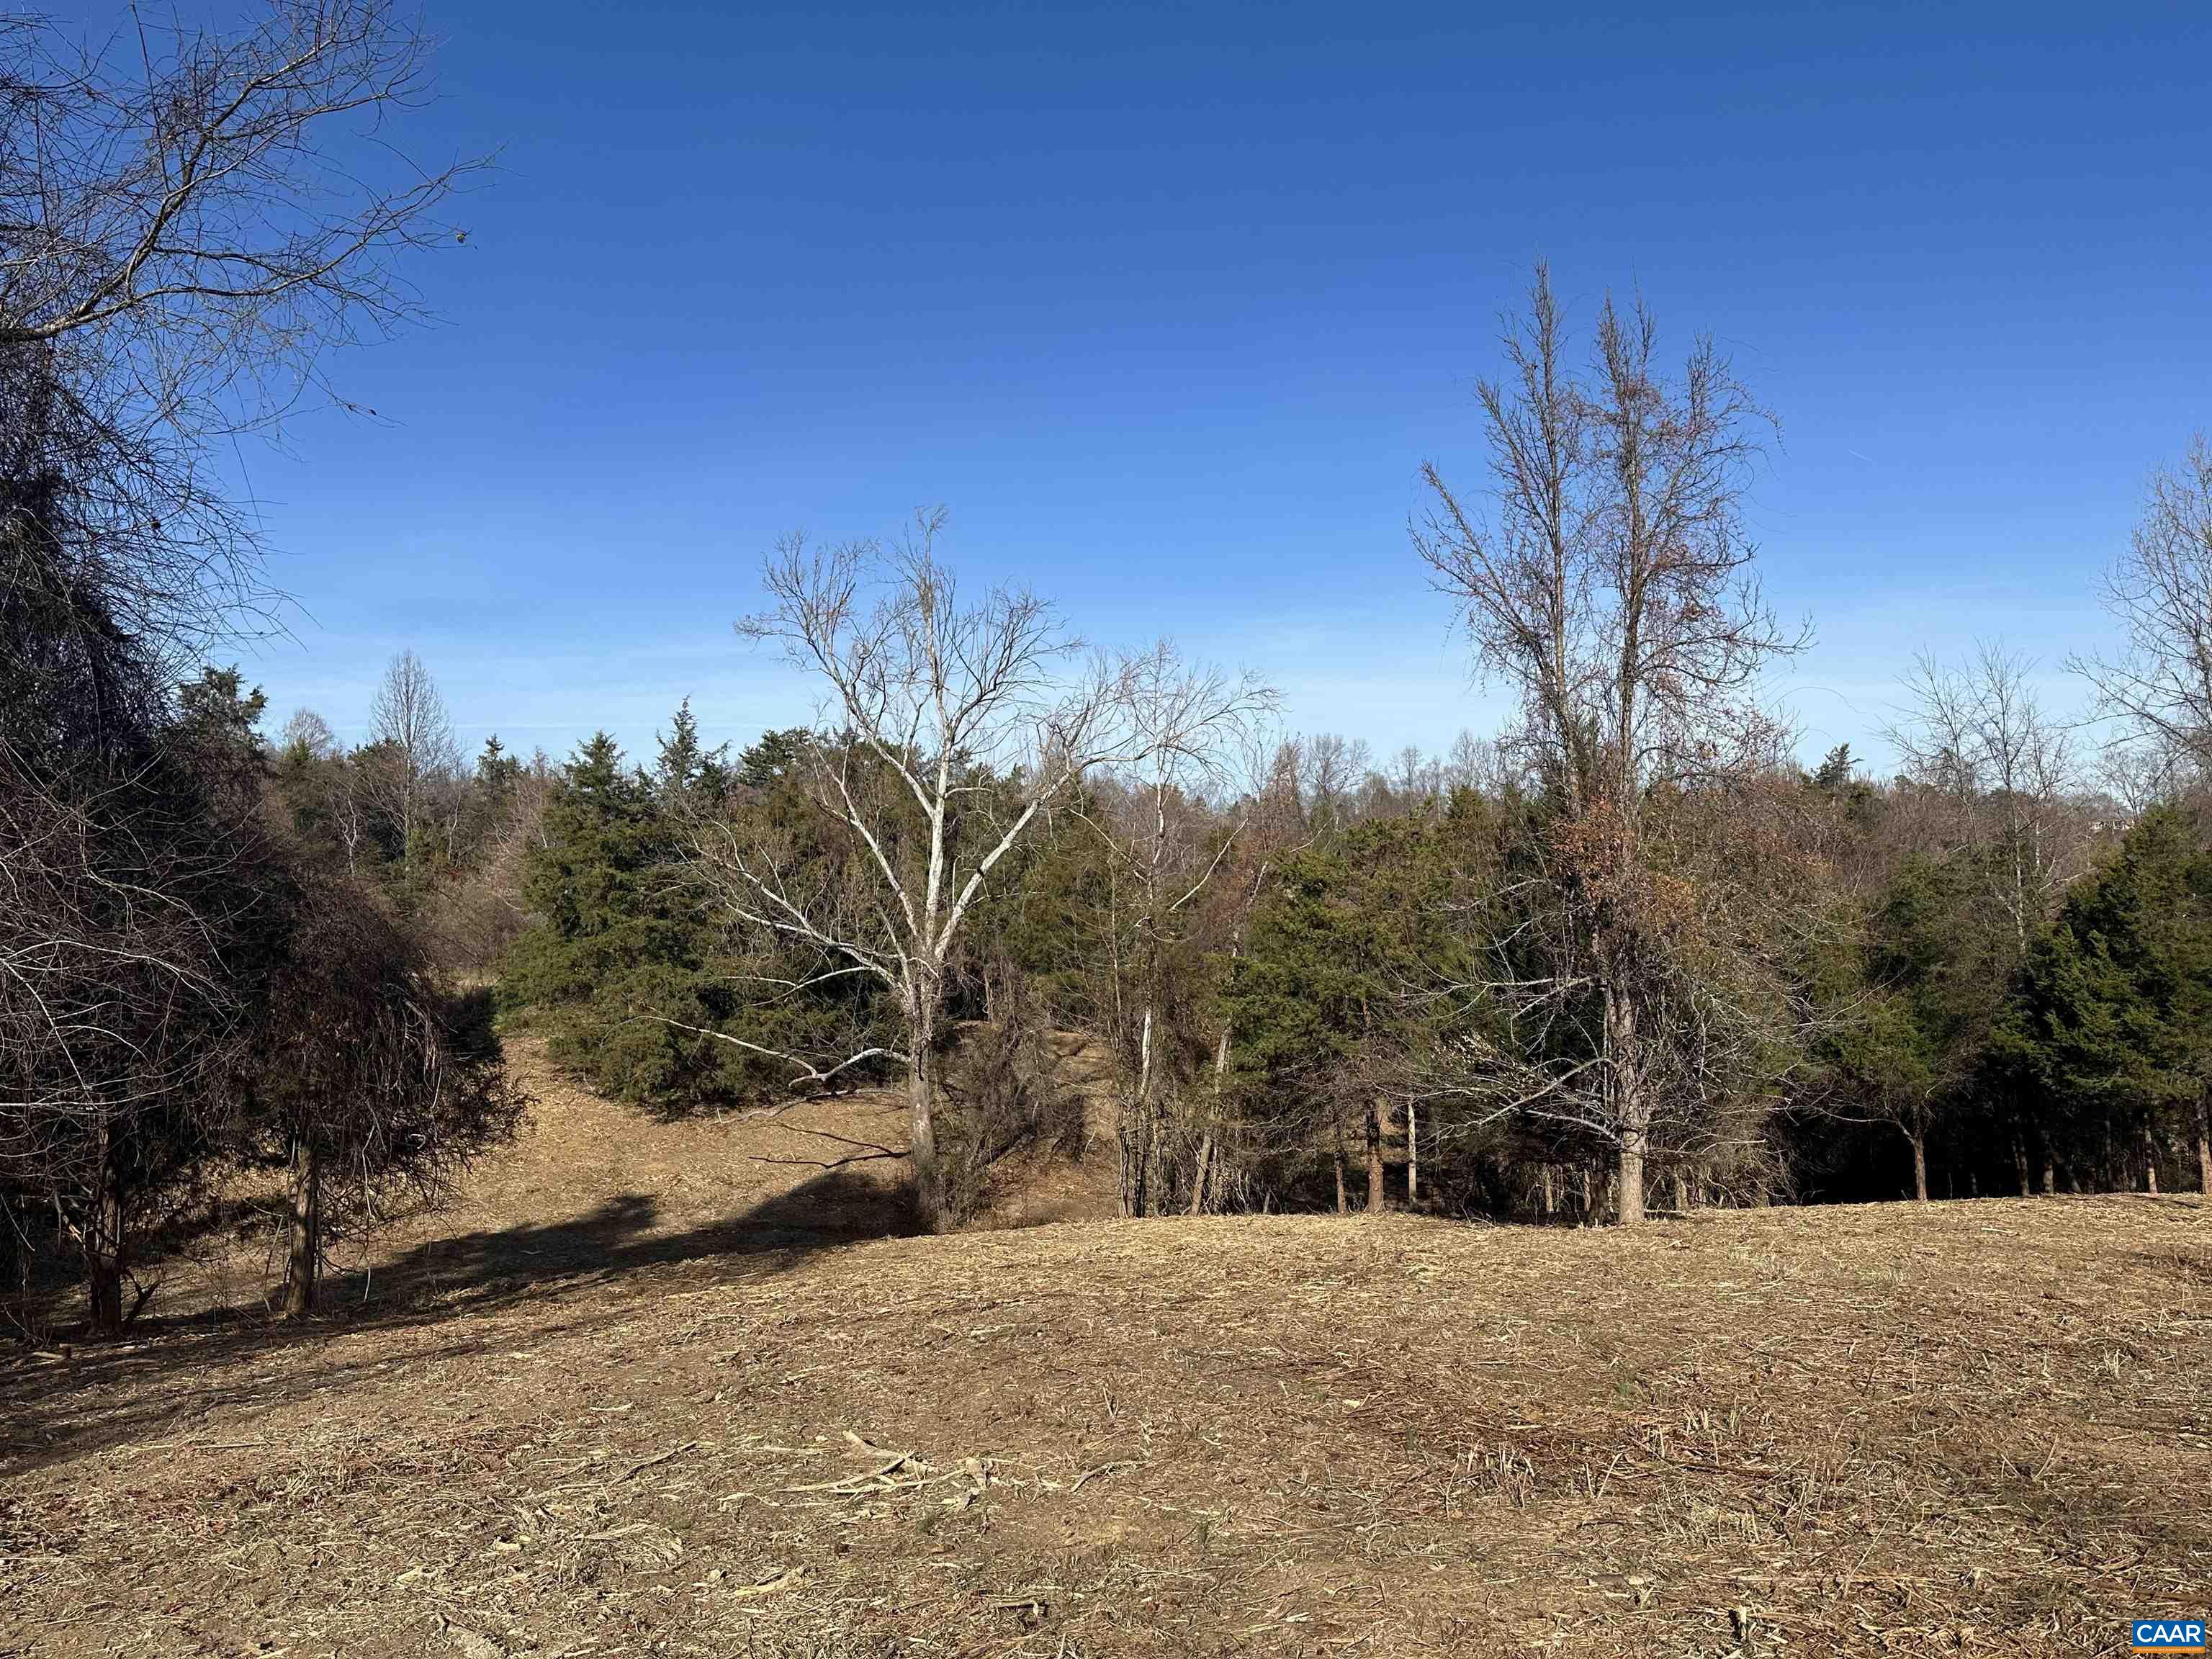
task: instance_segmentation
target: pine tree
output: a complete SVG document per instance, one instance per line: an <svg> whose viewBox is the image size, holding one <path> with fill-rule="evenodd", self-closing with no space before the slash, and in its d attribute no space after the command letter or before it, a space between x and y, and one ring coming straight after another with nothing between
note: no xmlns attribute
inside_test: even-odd
<svg viewBox="0 0 2212 1659"><path fill-rule="evenodd" d="M1291 1183L1310 1178L1312 1158L1324 1154L1335 1169L1338 1208L1349 1207L1345 1171L1355 1150L1364 1163L1369 1209L1387 1206L1385 1149L1396 1134L1391 1108L1407 1091L1408 1065L1424 1065L1444 1024L1467 1017L1450 998L1425 994L1455 975L1459 948L1448 902L1455 872L1466 869L1487 828L1458 811L1442 818L1372 819L1290 859L1255 916L1223 994L1224 1018L1233 1033L1237 1088L1255 1128L1272 1145L1279 1178Z"/></svg>
<svg viewBox="0 0 2212 1659"><path fill-rule="evenodd" d="M2048 1132L2117 1181L2141 1152L2154 1173L2160 1142L2185 1128L2195 1143L2199 1182L2212 1192L2212 1145L2208 1145L2205 1095L2212 1073L2212 859L2182 813L2161 807L2148 813L2130 830L2113 861L2070 891L2054 929L2032 952L2002 1026L1993 1061L2000 1074L2033 1091Z"/></svg>
<svg viewBox="0 0 2212 1659"><path fill-rule="evenodd" d="M696 836L735 821L767 826L816 864L838 854L805 842L809 825L757 750L741 757L740 774L770 777L768 787L734 792L724 747L706 748L687 706L678 710L650 772L630 766L612 738L601 732L575 750L545 818L543 842L526 859L523 895L533 923L509 952L500 994L509 1008L534 1010L548 1030L550 1053L609 1094L672 1112L787 1093L792 1071L763 1051L793 1052L828 1030L866 1023L872 1012L866 988L847 978L793 989L812 976L804 965L757 954L753 942L734 939L692 877L689 857Z"/></svg>

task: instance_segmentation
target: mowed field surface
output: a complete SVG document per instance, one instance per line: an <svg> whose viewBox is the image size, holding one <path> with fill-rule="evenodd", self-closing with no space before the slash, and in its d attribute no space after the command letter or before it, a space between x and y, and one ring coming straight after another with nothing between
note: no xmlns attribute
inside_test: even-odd
<svg viewBox="0 0 2212 1659"><path fill-rule="evenodd" d="M1475 1227L1404 1217L1079 1222L932 1238L898 1236L884 1159L829 1172L757 1158L825 1158L818 1133L897 1143L895 1103L882 1096L827 1103L807 1134L750 1121L663 1126L556 1083L525 1044L519 1059L542 1098L537 1130L478 1173L461 1207L424 1221L331 1288L334 1312L297 1333L246 1316L172 1322L125 1344L12 1360L0 1383L0 1652L64 1656L590 1655L2067 1654L2126 1651L2130 1615L2212 1612L2212 1216L2195 1196L2019 1200L1708 1214L1629 1233ZM1112 1193L1111 1170L1045 1172L1031 1214L1085 1213ZM222 1301L220 1272L186 1293Z"/></svg>

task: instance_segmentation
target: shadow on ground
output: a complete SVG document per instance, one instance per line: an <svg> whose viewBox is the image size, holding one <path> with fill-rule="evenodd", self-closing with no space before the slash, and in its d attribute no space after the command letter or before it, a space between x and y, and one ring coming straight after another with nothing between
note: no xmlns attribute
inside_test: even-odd
<svg viewBox="0 0 2212 1659"><path fill-rule="evenodd" d="M619 1194L575 1219L472 1232L428 1242L373 1271L331 1275L324 1283L319 1316L297 1326L274 1322L258 1304L185 1317L142 1319L119 1341L71 1348L58 1364L49 1355L29 1355L0 1374L0 1473L18 1473L64 1458L173 1431L230 1401L267 1392L268 1378L236 1376L238 1366L275 1351L301 1350L301 1364L282 1379L290 1392L329 1386L360 1367L321 1355L333 1338L363 1330L405 1330L483 1314L526 1297L543 1302L636 1273L684 1264L719 1261L742 1267L746 1278L786 1271L823 1249L917 1231L908 1191L842 1170L830 1170L730 1218L679 1231L655 1231L659 1203L647 1194ZM619 1309L548 1326L549 1334L623 1316ZM455 1358L495 1344L466 1340L436 1351L435 1357Z"/></svg>
<svg viewBox="0 0 2212 1659"><path fill-rule="evenodd" d="M729 1218L678 1232L655 1231L659 1205L649 1194L630 1194L608 1198L584 1216L556 1223L524 1224L428 1241L371 1273L334 1275L325 1287L325 1302L334 1310L362 1306L369 1317L405 1318L430 1308L441 1317L497 1305L520 1295L600 1281L647 1267L716 1257L775 1254L795 1258L818 1249L864 1239L908 1235L917 1230L907 1190L833 1170Z"/></svg>

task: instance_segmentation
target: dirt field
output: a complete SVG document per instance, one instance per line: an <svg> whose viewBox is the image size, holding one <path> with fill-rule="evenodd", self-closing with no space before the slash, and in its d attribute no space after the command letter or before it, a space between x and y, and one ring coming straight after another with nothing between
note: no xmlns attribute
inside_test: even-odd
<svg viewBox="0 0 2212 1659"><path fill-rule="evenodd" d="M1630 1235L1328 1218L1065 1224L942 1238L893 1237L884 1161L829 1172L750 1160L828 1144L787 1127L656 1124L542 1080L538 1132L481 1173L468 1200L331 1287L343 1310L296 1334L251 1317L173 1322L131 1344L15 1360L0 1381L0 1654L188 1656L1029 1655L2097 1653L2125 1651L2130 1614L2212 1613L2212 1215L2194 1197L2001 1201L1710 1215ZM1040 1211L1086 1214L1112 1181L1060 1170ZM815 1129L857 1140L890 1103L868 1097L823 1108ZM179 1292L218 1302L252 1281L234 1266Z"/></svg>

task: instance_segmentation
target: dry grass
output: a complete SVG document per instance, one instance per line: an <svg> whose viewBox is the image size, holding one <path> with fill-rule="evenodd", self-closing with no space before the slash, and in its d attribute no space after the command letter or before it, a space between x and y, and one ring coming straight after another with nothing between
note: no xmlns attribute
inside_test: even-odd
<svg viewBox="0 0 2212 1659"><path fill-rule="evenodd" d="M854 1237L883 1214L838 1186L842 1236L799 1231L807 1200L690 1156L751 1126L649 1127L583 1097L549 1103L538 1136L485 1176L468 1213L394 1251L368 1305L296 1336L246 1320L179 1326L131 1346L21 1363L5 1376L5 1477L0 1480L0 1652L76 1655L941 1655L2089 1653L2123 1650L2132 1613L2203 1613L2212 1601L2212 1217L2195 1198L2063 1200L1720 1214L1626 1235L1325 1218L1076 1224L942 1238Z"/></svg>

